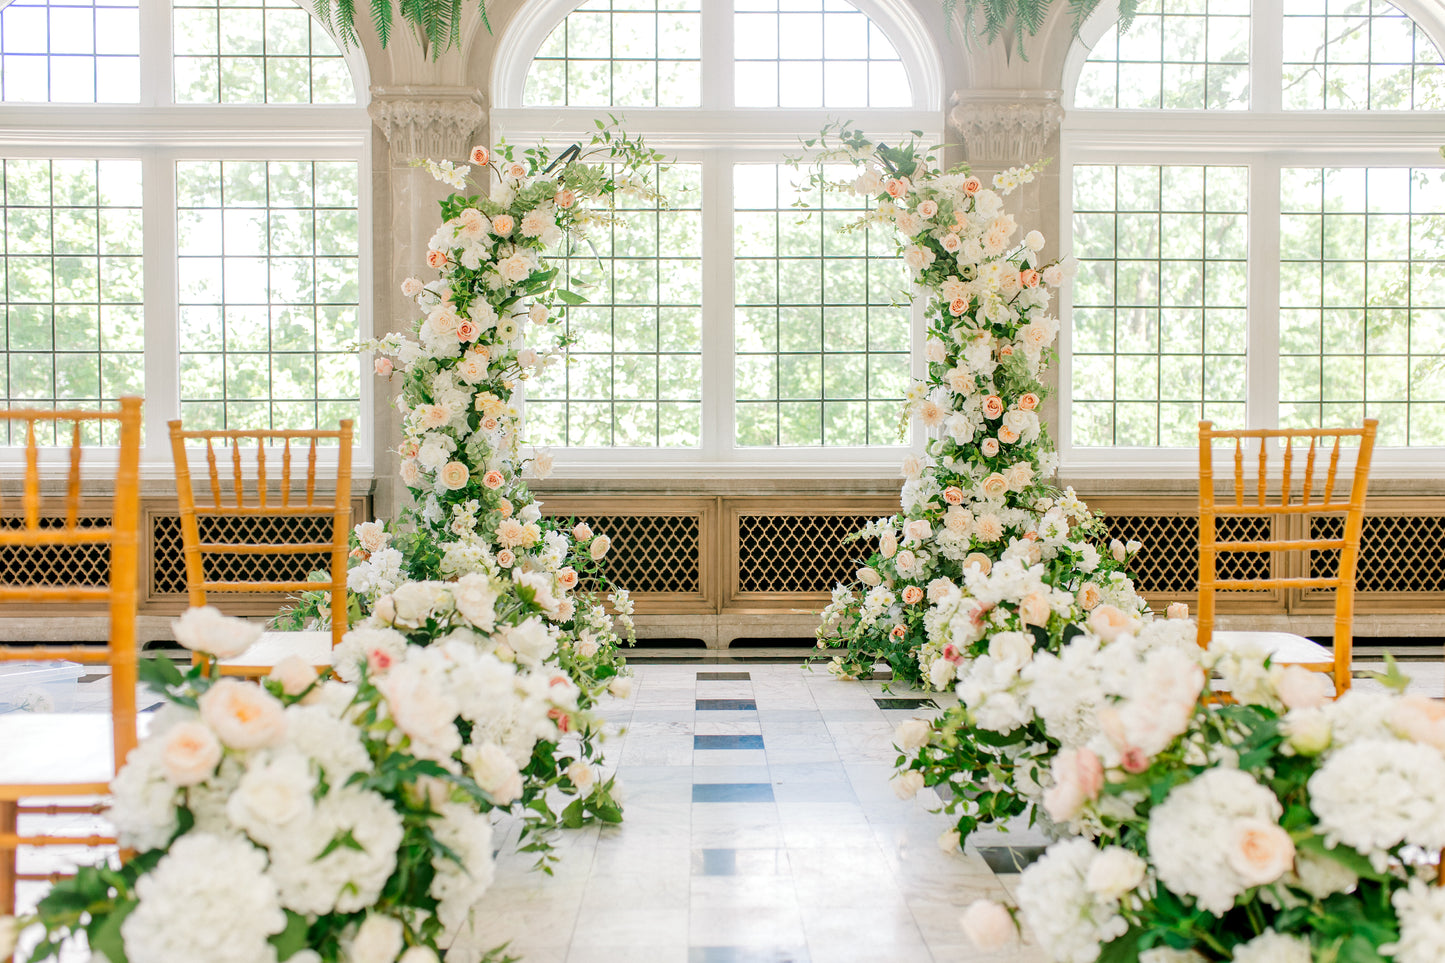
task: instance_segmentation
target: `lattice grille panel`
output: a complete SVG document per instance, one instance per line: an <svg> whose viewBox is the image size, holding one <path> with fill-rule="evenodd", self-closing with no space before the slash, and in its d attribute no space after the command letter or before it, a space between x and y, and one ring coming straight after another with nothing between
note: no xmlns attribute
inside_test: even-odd
<svg viewBox="0 0 1445 963"><path fill-rule="evenodd" d="M606 574L609 583L633 593L673 593L700 594L703 589L701 575L701 522L697 515L575 515L576 520L586 523L596 533L609 535L613 545L607 557ZM581 587L587 591L595 591L597 586L586 579Z"/></svg>
<svg viewBox="0 0 1445 963"><path fill-rule="evenodd" d="M270 517L221 515L199 517L201 542L243 543L252 542L329 542L332 536L332 516L302 516ZM209 553L204 557L206 579L215 581L304 580L312 571L329 567L329 554L257 555ZM187 590L180 519L179 515L158 515L153 517L152 548L154 555L151 590L153 595L184 594Z"/></svg>
<svg viewBox="0 0 1445 963"><path fill-rule="evenodd" d="M11 585L53 586L58 585L105 586L109 577L109 547L103 544L62 546L0 546L0 582ZM76 524L82 528L102 528L109 524L109 517L79 517ZM0 518L0 529L20 529L23 525L23 517L12 516ZM42 518L39 523L42 530L64 526L64 518Z"/></svg>
<svg viewBox="0 0 1445 963"><path fill-rule="evenodd" d="M1357 566L1356 590L1363 592L1445 592L1445 516L1367 515L1363 523L1361 550ZM1321 539L1342 537L1344 519L1342 515L1322 515L1311 518L1311 537ZM1332 577L1338 565L1338 551L1311 552L1310 571L1311 577Z"/></svg>
<svg viewBox="0 0 1445 963"><path fill-rule="evenodd" d="M876 540L844 542L845 537L858 531L877 516L871 515L852 515L742 514L738 520L738 591L742 593L829 593L839 582L853 582L857 567L876 549Z"/></svg>
<svg viewBox="0 0 1445 963"><path fill-rule="evenodd" d="M1112 537L1123 541L1138 540L1143 546L1131 565L1137 592L1147 595L1193 593L1198 588L1198 517L1193 515L1143 515L1109 514L1104 519ZM1218 556L1218 577L1228 579L1248 579L1269 577L1271 570L1270 553L1229 553ZM1267 539L1270 534L1270 518L1237 516L1218 518L1218 540L1249 541Z"/></svg>

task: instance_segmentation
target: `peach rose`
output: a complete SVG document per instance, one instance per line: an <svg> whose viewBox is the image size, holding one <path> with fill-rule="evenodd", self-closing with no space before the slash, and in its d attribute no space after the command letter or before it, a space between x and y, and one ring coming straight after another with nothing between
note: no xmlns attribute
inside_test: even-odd
<svg viewBox="0 0 1445 963"><path fill-rule="evenodd" d="M393 371L394 365L391 359L383 356L375 359L374 366L374 371L376 375L383 377L389 377Z"/></svg>
<svg viewBox="0 0 1445 963"><path fill-rule="evenodd" d="M227 747L240 750L256 749L278 744L285 735L287 722L282 704L261 687L231 678L222 678L199 698L201 718Z"/></svg>
<svg viewBox="0 0 1445 963"><path fill-rule="evenodd" d="M500 498L498 504L497 511L501 518L506 519L511 517L514 511L514 507L508 498Z"/></svg>
<svg viewBox="0 0 1445 963"><path fill-rule="evenodd" d="M937 215L939 208L938 204L932 200L925 200L919 204L916 208L918 215L926 219L932 218Z"/></svg>
<svg viewBox="0 0 1445 963"><path fill-rule="evenodd" d="M478 327L474 322L469 319L465 319L458 324L455 333L457 340L461 342L469 342L474 340L480 332Z"/></svg>
<svg viewBox="0 0 1445 963"><path fill-rule="evenodd" d="M576 195L574 191L570 189L565 189L558 192L554 197L554 203L557 208L564 210L570 209L575 203L576 199Z"/></svg>
<svg viewBox="0 0 1445 963"><path fill-rule="evenodd" d="M972 196L978 193L982 188L982 182L977 176L970 176L963 181L962 189L965 195Z"/></svg>
<svg viewBox="0 0 1445 963"><path fill-rule="evenodd" d="M904 533L906 538L922 541L931 537L932 533L932 528L929 522L925 519L914 519L907 522L904 527Z"/></svg>
<svg viewBox="0 0 1445 963"><path fill-rule="evenodd" d="M472 164L480 166L488 165L490 159L490 153L487 147L481 146L474 146L469 155L469 159Z"/></svg>
<svg viewBox="0 0 1445 963"><path fill-rule="evenodd" d="M1076 600L1085 611L1091 611L1101 603L1102 597L1099 587L1094 582L1087 582L1076 592Z"/></svg>
<svg viewBox="0 0 1445 963"><path fill-rule="evenodd" d="M956 254L960 249L962 245L961 239L957 233L949 232L940 240L940 244L947 253Z"/></svg>
<svg viewBox="0 0 1445 963"><path fill-rule="evenodd" d="M454 460L447 463L441 470L439 477L441 482L447 489L455 491L465 487L470 477L469 469L464 462Z"/></svg>
<svg viewBox="0 0 1445 963"><path fill-rule="evenodd" d="M988 556L982 553L976 552L968 555L964 560L963 567L976 566L980 569L982 575L986 575L990 573L992 565L991 561Z"/></svg>
<svg viewBox="0 0 1445 963"><path fill-rule="evenodd" d="M1019 272L1019 283L1025 288L1033 288L1038 286L1040 278L1037 270L1030 268L1025 268Z"/></svg>
<svg viewBox="0 0 1445 963"><path fill-rule="evenodd" d="M1018 409L1025 411L1033 411L1038 407L1040 400L1038 396L1032 392L1028 392L1020 397L1018 403Z"/></svg>
<svg viewBox="0 0 1445 963"><path fill-rule="evenodd" d="M572 530L572 535L575 540L581 542L590 540L594 533L586 523L578 522Z"/></svg>
<svg viewBox="0 0 1445 963"><path fill-rule="evenodd" d="M403 295L409 298L414 298L424 290L424 284L418 278L412 277L408 277L402 282L401 289Z"/></svg>
<svg viewBox="0 0 1445 963"><path fill-rule="evenodd" d="M955 506L962 504L965 498L963 491L957 486L950 486L944 490L943 495L944 500L947 504Z"/></svg>
<svg viewBox="0 0 1445 963"><path fill-rule="evenodd" d="M1189 608L1186 602L1175 602L1168 605L1166 609L1166 618L1174 620L1180 620L1189 618Z"/></svg>
<svg viewBox="0 0 1445 963"><path fill-rule="evenodd" d="M1007 444L1012 444L1017 442L1021 436L1017 431L1007 425L1000 427L997 433L998 440L1002 443Z"/></svg>
<svg viewBox="0 0 1445 963"><path fill-rule="evenodd" d="M564 567L557 572L557 577L558 585L565 591L569 591L578 585L579 578L578 573L571 567Z"/></svg>
<svg viewBox="0 0 1445 963"><path fill-rule="evenodd" d="M1133 618L1113 605L1098 605L1092 609L1088 621L1089 628L1105 642L1110 642L1133 629L1135 622Z"/></svg>
<svg viewBox="0 0 1445 963"><path fill-rule="evenodd" d="M924 593L923 589L916 585L909 585L902 590L901 597L904 603L910 605L914 605L922 601L924 597Z"/></svg>
<svg viewBox="0 0 1445 963"><path fill-rule="evenodd" d="M969 302L965 298L959 297L950 302L949 309L950 313L956 317L963 315L967 311Z"/></svg>
<svg viewBox="0 0 1445 963"><path fill-rule="evenodd" d="M1063 749L1055 759L1051 772L1055 783L1045 791L1043 798L1044 806L1051 819L1062 824L1074 818L1087 802L1097 799L1104 781L1103 767L1100 758L1089 748Z"/></svg>
<svg viewBox="0 0 1445 963"><path fill-rule="evenodd" d="M907 178L890 178L885 184L885 191L892 199L899 199L908 193L909 185Z"/></svg>
<svg viewBox="0 0 1445 963"><path fill-rule="evenodd" d="M1011 488L1017 491L1021 491L1031 483L1034 475L1034 469L1026 462L1018 462L1008 468L1006 476Z"/></svg>
<svg viewBox="0 0 1445 963"><path fill-rule="evenodd" d="M890 631L890 635L895 641L902 640L906 634L906 628L902 625L894 625Z"/></svg>
<svg viewBox="0 0 1445 963"><path fill-rule="evenodd" d="M1021 599L1019 605L1019 614L1025 624L1043 626L1047 624L1051 615L1051 608L1047 600L1041 593L1031 592Z"/></svg>
<svg viewBox="0 0 1445 963"><path fill-rule="evenodd" d="M525 178L527 174L527 169L521 162L511 162L508 166L506 172L508 176L519 180Z"/></svg>
<svg viewBox="0 0 1445 963"><path fill-rule="evenodd" d="M600 562L605 557L609 551L611 546L611 541L609 537L605 535L599 535L593 540L589 549L589 555L592 560Z"/></svg>
<svg viewBox="0 0 1445 963"><path fill-rule="evenodd" d="M1287 709L1316 708L1328 703L1332 688L1331 678L1323 673L1315 672L1301 666L1285 666L1280 674L1276 687L1277 694Z"/></svg>
<svg viewBox="0 0 1445 963"><path fill-rule="evenodd" d="M496 555L496 560L501 567L509 568L515 564L516 558L515 554L509 549L503 548Z"/></svg>
<svg viewBox="0 0 1445 963"><path fill-rule="evenodd" d="M1005 405L1001 398L997 395L989 395L984 400L982 406L982 412L987 419L997 419L1002 416L1005 410Z"/></svg>
<svg viewBox="0 0 1445 963"><path fill-rule="evenodd" d="M984 439L980 444L981 453L986 457L992 458L998 454L1000 449L1000 442L995 438L990 437Z"/></svg>
<svg viewBox="0 0 1445 963"><path fill-rule="evenodd" d="M1230 866L1248 887L1264 885L1278 879L1294 866L1295 846L1288 832L1273 822L1259 818L1242 818L1235 823L1225 855Z"/></svg>
<svg viewBox="0 0 1445 963"><path fill-rule="evenodd" d="M177 786L191 786L203 782L214 772L222 757L222 747L214 732L200 721L190 720L177 724L165 732L161 756L161 765L167 780Z"/></svg>
<svg viewBox="0 0 1445 963"><path fill-rule="evenodd" d="M296 655L289 655L279 661L268 675L267 679L279 683L284 694L294 698L311 689L302 703L314 702L319 696L319 691L313 688L319 677L314 667L306 660Z"/></svg>
<svg viewBox="0 0 1445 963"><path fill-rule="evenodd" d="M515 228L515 220L511 215L505 214L501 214L492 219L492 232L499 237L504 237L510 234Z"/></svg>
<svg viewBox="0 0 1445 963"><path fill-rule="evenodd" d="M482 483L487 489L494 490L499 489L505 483L505 478L502 472L496 469L493 469L486 472L483 477Z"/></svg>
<svg viewBox="0 0 1445 963"><path fill-rule="evenodd" d="M980 489L986 498L1000 498L1008 491L1009 486L1006 478L1002 473L995 472L984 478L980 485Z"/></svg>
<svg viewBox="0 0 1445 963"><path fill-rule="evenodd" d="M440 251L432 250L427 253L427 262L429 266L435 269L439 269L445 266L448 262L447 255Z"/></svg>

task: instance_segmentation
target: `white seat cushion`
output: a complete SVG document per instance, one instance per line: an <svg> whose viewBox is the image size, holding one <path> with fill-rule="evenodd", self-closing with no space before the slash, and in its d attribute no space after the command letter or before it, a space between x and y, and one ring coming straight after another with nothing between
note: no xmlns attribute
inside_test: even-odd
<svg viewBox="0 0 1445 963"><path fill-rule="evenodd" d="M0 715L0 783L11 785L82 784L107 783L114 777L112 723L109 712L53 713L9 712ZM138 737L144 738L152 716L142 713L137 719Z"/></svg>
<svg viewBox="0 0 1445 963"><path fill-rule="evenodd" d="M287 656L296 655L318 668L330 666L332 662L332 635L330 631L270 631L264 633L259 641L240 656L219 661L223 672L246 672L250 670L269 670Z"/></svg>
<svg viewBox="0 0 1445 963"><path fill-rule="evenodd" d="M1209 646L1233 649L1258 649L1270 653L1274 664L1333 665L1334 659L1332 651L1304 637L1290 633L1257 631L1215 631Z"/></svg>

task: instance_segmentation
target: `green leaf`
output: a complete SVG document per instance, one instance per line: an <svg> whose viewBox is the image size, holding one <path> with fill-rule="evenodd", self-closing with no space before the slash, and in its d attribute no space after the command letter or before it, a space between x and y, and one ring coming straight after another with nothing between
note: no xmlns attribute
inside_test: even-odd
<svg viewBox="0 0 1445 963"><path fill-rule="evenodd" d="M564 288L557 288L556 293L557 297L565 303L572 306L587 304L588 300L586 297Z"/></svg>
<svg viewBox="0 0 1445 963"><path fill-rule="evenodd" d="M308 925L305 917L286 909L286 926L283 931L270 937L269 941L276 949L278 960L285 961L308 946Z"/></svg>
<svg viewBox="0 0 1445 963"><path fill-rule="evenodd" d="M343 832L337 834L312 862L318 862L342 847L365 853L365 848L355 838L352 830L348 829Z"/></svg>
<svg viewBox="0 0 1445 963"><path fill-rule="evenodd" d="M86 929L87 938L91 949L102 955L111 963L128 963L121 932L121 926L125 919L138 905L137 900L126 900L115 904L108 912L96 915Z"/></svg>

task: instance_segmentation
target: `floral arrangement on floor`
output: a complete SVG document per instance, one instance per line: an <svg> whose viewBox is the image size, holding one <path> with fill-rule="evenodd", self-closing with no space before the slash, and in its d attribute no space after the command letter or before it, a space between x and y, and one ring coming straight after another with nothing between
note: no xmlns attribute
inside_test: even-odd
<svg viewBox="0 0 1445 963"><path fill-rule="evenodd" d="M428 242L428 265L439 273L435 281L407 278L401 289L421 310L412 336L396 333L366 343L378 375L400 383L396 405L403 415L401 478L415 500L398 533L379 521L357 525L348 584L353 622L360 630L344 645L354 654L382 639L432 646L458 631L487 633L493 640L488 649L506 660L553 666L569 675L584 710L627 685L619 646L632 640L632 604L624 589L610 592L611 612L582 589L608 586L603 567L612 542L587 526L544 517L522 474L546 477L553 461L548 451L524 450L513 394L541 369L562 362L568 339L557 335L560 305L585 303L583 295L561 288L545 254L567 237L584 237L589 227L611 220L614 199L623 194L654 196L647 179L662 158L636 139L604 125L586 147L574 146L556 156L545 146L523 152L474 147L469 161L491 174L488 193L467 193L472 166L428 161L425 167L455 192L440 202L443 222ZM550 809L548 788L567 784L569 759L548 742L526 766L519 806L529 814L529 845L546 849L546 829L592 819L621 818L607 782L599 782L560 815ZM288 618L296 626L324 615L324 598L317 595L303 599ZM581 758L594 759L600 731L588 727L571 733Z"/></svg>
<svg viewBox="0 0 1445 963"><path fill-rule="evenodd" d="M1445 840L1445 705L1404 691L1405 680L1391 668L1392 691L1351 690L1331 703L1329 678L1302 668L1271 666L1260 651L1156 648L1139 678L1078 711L1078 741L1054 759L1047 802L1055 818L1086 835L1059 842L1024 872L1016 889L1019 915L1050 959L1064 963L1137 960L1143 963L1318 963L1336 960L1423 963L1445 959L1445 897L1436 860ZM964 926L979 945L999 949L1017 935L1010 910L986 900L969 907ZM1109 678L1121 669L1110 645L1072 659L1086 678Z"/></svg>
<svg viewBox="0 0 1445 963"><path fill-rule="evenodd" d="M964 704L932 726L921 723L902 734L900 795L947 783L956 790L947 803L961 838L980 824L1019 815L1038 799L1037 777L1028 775L1047 765L1058 744L1015 693L1037 654L1056 653L1080 631L1112 636L1151 617L1128 576L1126 564L1139 545L1110 542L1104 524L1073 493L1047 484L1058 463L1037 412L1048 392L1043 382L1059 322L1047 312L1050 292L1069 277L1067 264L1042 261L1043 236L1031 231L1018 241L1018 227L1003 198L1034 177L1035 167L1003 172L989 189L965 167L940 172L935 156L911 142L895 149L876 144L855 129L833 124L813 142L816 186L864 195L873 206L858 226L878 221L896 228L901 254L926 302L929 328L925 351L928 375L910 390L908 412L926 436L924 456L906 458L900 514L873 522L855 537L878 543L858 572L858 584L837 587L818 630L818 648L835 650L829 668L842 677L868 676L880 660L892 668L894 680L941 689L956 685ZM839 182L839 165L856 176Z"/></svg>
<svg viewBox="0 0 1445 963"><path fill-rule="evenodd" d="M344 670L352 681L323 680L300 659L288 659L261 685L209 675L216 659L239 655L259 638L261 628L207 608L192 609L174 625L178 641L205 657L184 675L167 662L146 660L145 679L168 699L112 784L111 818L122 846L136 854L121 864L88 867L54 886L31 917L0 926L0 933L39 924L45 935L27 957L32 962L57 957L64 942L84 933L91 949L112 963L161 963L165 961L332 963L481 963L505 956L488 938L485 915L476 906L493 879L493 811L521 795L521 766L534 757L535 747L596 724L578 705L579 692L566 675L542 663L504 662L482 636L458 631L431 647L377 644ZM597 776L584 761L576 760L559 791L579 794Z"/></svg>

